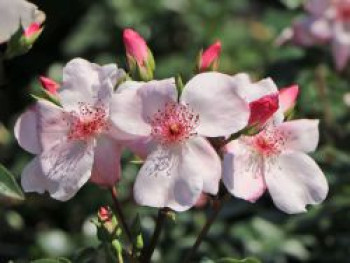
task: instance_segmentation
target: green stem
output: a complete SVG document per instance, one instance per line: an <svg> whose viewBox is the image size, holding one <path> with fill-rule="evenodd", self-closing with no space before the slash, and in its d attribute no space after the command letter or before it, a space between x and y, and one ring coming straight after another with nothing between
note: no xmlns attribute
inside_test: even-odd
<svg viewBox="0 0 350 263"><path fill-rule="evenodd" d="M141 257L142 259L142 263L149 263L153 254L162 231L163 226L165 222L167 209L165 208L158 210L158 215L157 217L155 229L153 235L151 239L150 244Z"/></svg>
<svg viewBox="0 0 350 263"><path fill-rule="evenodd" d="M212 201L214 202L212 206L213 210L212 214L208 217L206 222L199 234L194 244L190 250L187 254L185 258L184 263L190 263L191 258L194 256L200 245L206 236L212 225L217 218L223 206L224 202L225 201L229 198L229 194L227 193L221 198L223 199L219 199Z"/></svg>
<svg viewBox="0 0 350 263"><path fill-rule="evenodd" d="M133 241L132 237L131 232L126 222L125 217L123 213L119 202L117 196L117 192L115 187L111 187L110 190L113 202L114 202L114 206L118 220L121 224L124 234L125 233L128 240L131 245L133 244L132 239Z"/></svg>

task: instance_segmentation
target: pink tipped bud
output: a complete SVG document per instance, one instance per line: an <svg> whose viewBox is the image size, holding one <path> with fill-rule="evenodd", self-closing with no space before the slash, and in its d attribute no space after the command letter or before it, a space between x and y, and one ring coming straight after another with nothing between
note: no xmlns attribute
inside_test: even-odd
<svg viewBox="0 0 350 263"><path fill-rule="evenodd" d="M249 125L260 125L258 126L264 125L269 118L278 110L279 106L279 98L278 94L271 94L263 97L257 100L252 102L249 104L251 113L249 120Z"/></svg>
<svg viewBox="0 0 350 263"><path fill-rule="evenodd" d="M107 206L105 207L100 207L98 211L98 217L102 222L106 222L111 220L113 215L112 214L111 210Z"/></svg>
<svg viewBox="0 0 350 263"><path fill-rule="evenodd" d="M60 87L58 83L57 83L51 79L43 76L40 76L39 79L43 88L51 94L54 95L56 95L59 88Z"/></svg>
<svg viewBox="0 0 350 263"><path fill-rule="evenodd" d="M129 65L130 73L133 78L138 78L144 81L148 81L153 79L153 75L155 67L155 62L152 53L149 49L145 41L138 33L131 29L125 29L123 33L123 39L126 50L128 63Z"/></svg>
<svg viewBox="0 0 350 263"><path fill-rule="evenodd" d="M218 63L221 52L221 43L220 41L216 41L215 43L210 46L202 53L200 58L199 59L199 71L201 72L211 70L216 70L218 66Z"/></svg>
<svg viewBox="0 0 350 263"><path fill-rule="evenodd" d="M286 112L294 107L296 102L297 97L299 92L299 88L298 85L292 85L292 86L284 88L280 90L279 91L279 99L280 107L283 112Z"/></svg>
<svg viewBox="0 0 350 263"><path fill-rule="evenodd" d="M125 29L123 33L123 39L126 50L128 56L130 56L135 59L140 66L144 65L148 57L148 48L146 43L144 39L135 31L131 29Z"/></svg>
<svg viewBox="0 0 350 263"><path fill-rule="evenodd" d="M38 23L35 22L33 23L27 27L24 31L24 35L26 38L30 38L31 37L35 34L40 32L41 30L41 25Z"/></svg>

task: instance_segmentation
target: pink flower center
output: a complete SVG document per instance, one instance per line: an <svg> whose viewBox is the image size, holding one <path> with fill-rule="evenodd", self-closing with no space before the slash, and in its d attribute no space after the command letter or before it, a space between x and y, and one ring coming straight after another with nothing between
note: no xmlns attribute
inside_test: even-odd
<svg viewBox="0 0 350 263"><path fill-rule="evenodd" d="M162 143L169 144L177 142L181 142L187 139L196 134L195 130L198 125L199 121L199 115L194 113L192 109L188 105L184 105L173 102L166 104L163 110L160 110L152 116L152 117L149 121L152 127L152 131L151 132L152 136L158 140Z"/></svg>
<svg viewBox="0 0 350 263"><path fill-rule="evenodd" d="M337 19L341 21L348 22L350 21L350 1L348 0L339 0L337 1L336 2L336 15Z"/></svg>
<svg viewBox="0 0 350 263"><path fill-rule="evenodd" d="M286 139L286 134L278 130L271 130L267 129L265 130L264 130L258 134L252 137L244 137L244 141L257 153L266 157L274 156L280 154L284 147Z"/></svg>
<svg viewBox="0 0 350 263"><path fill-rule="evenodd" d="M100 105L93 106L85 103L80 103L79 112L72 112L71 116L73 120L70 123L70 129L68 134L68 138L74 140L85 140L98 134L108 129L108 124L106 111L104 107Z"/></svg>

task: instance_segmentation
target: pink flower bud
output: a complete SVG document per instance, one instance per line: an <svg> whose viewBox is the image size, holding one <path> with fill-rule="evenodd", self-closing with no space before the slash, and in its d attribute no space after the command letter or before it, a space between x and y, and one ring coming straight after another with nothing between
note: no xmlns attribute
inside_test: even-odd
<svg viewBox="0 0 350 263"><path fill-rule="evenodd" d="M279 106L279 98L278 94L271 94L263 97L259 99L254 101L249 104L251 113L249 120L249 125L261 125L265 124L268 119L278 110Z"/></svg>
<svg viewBox="0 0 350 263"><path fill-rule="evenodd" d="M202 54L199 60L199 71L201 72L209 70L213 70L217 69L218 65L218 63L221 51L221 43L220 41L216 41L216 42L206 49Z"/></svg>
<svg viewBox="0 0 350 263"><path fill-rule="evenodd" d="M130 56L135 59L140 66L144 65L144 64L148 58L148 49L147 45L145 41L138 33L131 29L125 29L123 33L123 39L126 50L128 56Z"/></svg>
<svg viewBox="0 0 350 263"><path fill-rule="evenodd" d="M284 88L280 90L279 91L279 99L280 107L283 112L285 112L289 110L295 106L296 100L299 92L299 88L298 85L292 85L292 86Z"/></svg>
<svg viewBox="0 0 350 263"><path fill-rule="evenodd" d="M24 35L27 39L28 38L41 31L41 25L38 23L35 22L33 23L27 27L24 31Z"/></svg>
<svg viewBox="0 0 350 263"><path fill-rule="evenodd" d="M58 83L57 83L51 79L43 76L40 76L39 79L43 88L51 94L54 95L56 95L59 88L60 87Z"/></svg>
<svg viewBox="0 0 350 263"><path fill-rule="evenodd" d="M104 207L100 207L98 211L98 217L102 222L106 222L111 220L112 218L112 213L108 206Z"/></svg>

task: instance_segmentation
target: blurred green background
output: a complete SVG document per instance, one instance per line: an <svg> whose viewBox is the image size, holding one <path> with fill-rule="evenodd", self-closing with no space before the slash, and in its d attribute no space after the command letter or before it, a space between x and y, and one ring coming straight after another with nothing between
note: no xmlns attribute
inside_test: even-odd
<svg viewBox="0 0 350 263"><path fill-rule="evenodd" d="M13 126L17 116L34 100L28 94L38 88L38 75L47 75L60 81L62 66L72 58L79 56L100 64L116 62L123 68L126 64L121 31L126 27L132 27L144 36L153 52L157 63L156 78L165 78L181 73L187 80L193 72L198 51L218 39L222 41L223 50L219 70L231 74L244 71L250 73L256 80L270 75L280 87L295 83L300 85L300 95L297 107L296 118L321 118L321 139L319 150L313 155L327 175L330 185L329 197L322 205L310 208L309 212L301 215L286 215L275 208L268 194L253 205L233 198L226 205L200 249L194 262L205 262L225 256L241 258L248 256L255 256L265 262L277 263L292 262L350 262L350 132L349 95L344 97L349 91L350 69L340 74L334 71L328 47L305 49L289 46L279 48L274 46L274 40L281 30L290 23L291 19L302 12L297 0L287 0L283 3L277 0L167 0L33 0L47 15L44 32L31 51L25 55L3 63L4 78L0 84L0 161L19 177L24 166L32 157L19 148L13 137ZM11 259L19 262L42 257L66 256L76 261L75 255L84 247L97 247L95 228L89 221L96 213L99 206L111 203L108 191L88 183L72 200L64 203L51 199L46 195L28 194L24 203L17 206L1 205L0 210L0 262L6 262ZM169 221L159 246L154 255L155 262L180 262L204 223L207 210L204 206L178 215L175 223ZM130 221L137 212L141 214L143 231L148 239L153 230L156 210L135 206L130 191L139 165L130 163L131 155L126 152L123 161L123 179L118 187L124 208ZM103 258L97 253L92 262L103 262Z"/></svg>

